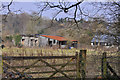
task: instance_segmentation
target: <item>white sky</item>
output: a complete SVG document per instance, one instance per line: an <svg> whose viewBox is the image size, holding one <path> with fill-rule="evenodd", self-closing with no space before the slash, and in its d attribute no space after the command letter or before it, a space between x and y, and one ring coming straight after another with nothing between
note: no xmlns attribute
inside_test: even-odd
<svg viewBox="0 0 120 80"><path fill-rule="evenodd" d="M15 2L42 2L40 1L45 2L47 1L52 2L57 2L61 1L68 2L73 2L82 1L80 0L13 0ZM120 0L85 0L83 1L90 2L107 2L116 1L116 2L120 1ZM0 0L0 2L10 2L11 0Z"/></svg>
<svg viewBox="0 0 120 80"><path fill-rule="evenodd" d="M31 13L35 11L35 12L39 12L39 8L35 5L35 2L14 2L10 7L10 9L12 12L17 11L17 15L19 12L16 10L21 10L22 12L26 12L31 14ZM94 7L91 5L90 5L86 2L82 3L81 4L81 8L83 5L83 7L86 11L85 10L86 14L88 10L89 13L93 14L91 13L95 13L96 9L97 11L96 7ZM51 10L44 11L43 16L50 18L53 18L54 14L55 16L56 11L51 9ZM57 16L55 17L59 18L70 17L72 17L72 15L69 15L63 12L61 13ZM6 8L5 11L4 9L2 13L7 13L8 10ZM70 12L73 12L74 8L71 10L70 8ZM7 3L9 2L5 3L3 4L9 4Z"/></svg>
<svg viewBox="0 0 120 80"><path fill-rule="evenodd" d="M19 12L16 10L21 10L23 14L23 12L31 13L35 11L35 12L39 12L39 8L34 4L38 2L35 2L36 1L41 1L39 0L34 0L34 2L24 2L20 2L23 1L23 0L20 1L21 0L14 0L12 1L17 1L19 2L14 2L10 7L10 8L12 12L17 11L17 15ZM97 11L97 7L93 6L87 3L90 3L88 2L84 2L82 3L81 4L81 9L83 7L84 8L84 12L89 14L89 16L92 16L94 13L98 18L100 16L101 18L101 13L103 13L103 11L99 11L99 13L95 14ZM53 10L47 10L49 11L45 11L42 16L44 16L51 19L52 17L53 19L53 15L54 16L56 12ZM55 17L58 18L62 18L69 17L74 18L72 17L74 16L70 15L67 14L63 12L61 13L57 16ZM3 13L7 13L7 9L2 12ZM73 9L69 11L71 12L75 9L73 8ZM110 17L106 15L104 15L107 17ZM86 19L87 19L87 17L83 17ZM7 1L9 0L5 0L3 1ZM24 0L25 1L29 1L28 0ZM30 1L31 1L33 0L29 0ZM51 1L53 0L49 0ZM79 17L78 15L77 17Z"/></svg>

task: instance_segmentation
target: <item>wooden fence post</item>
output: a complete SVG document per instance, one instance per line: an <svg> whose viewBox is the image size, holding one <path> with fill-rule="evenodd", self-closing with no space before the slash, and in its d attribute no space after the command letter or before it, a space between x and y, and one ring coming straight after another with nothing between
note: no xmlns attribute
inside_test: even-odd
<svg viewBox="0 0 120 80"><path fill-rule="evenodd" d="M81 76L84 80L86 76L86 50L80 50L81 58Z"/></svg>
<svg viewBox="0 0 120 80"><path fill-rule="evenodd" d="M86 73L85 74L86 66L86 50L80 50L80 53L77 53L77 80L80 80L80 78L83 79L85 79Z"/></svg>
<svg viewBox="0 0 120 80"><path fill-rule="evenodd" d="M0 53L0 80L2 79L3 67L3 63L2 56L3 56L1 52Z"/></svg>
<svg viewBox="0 0 120 80"><path fill-rule="evenodd" d="M102 65L101 65L102 77L105 78L107 77L107 72L108 74L107 67L107 63L106 56L106 52L104 52L102 56Z"/></svg>
<svg viewBox="0 0 120 80"><path fill-rule="evenodd" d="M80 80L81 77L80 72L80 53L79 55L77 51L76 54L76 68L77 72L76 70L77 78L76 80Z"/></svg>

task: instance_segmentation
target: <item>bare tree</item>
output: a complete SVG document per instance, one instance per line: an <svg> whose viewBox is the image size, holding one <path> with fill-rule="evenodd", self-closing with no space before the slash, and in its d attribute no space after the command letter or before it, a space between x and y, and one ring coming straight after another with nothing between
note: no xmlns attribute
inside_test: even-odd
<svg viewBox="0 0 120 80"><path fill-rule="evenodd" d="M2 21L3 20L7 22L7 18L10 13L12 15L13 12L23 12L20 10L12 11L11 8L10 8L14 1L15 0L11 0L8 4L3 4L2 2L2 6L1 11L6 10L8 11L5 13L3 13Z"/></svg>
<svg viewBox="0 0 120 80"><path fill-rule="evenodd" d="M45 11L49 10L53 10L53 11L55 10L54 16L53 17L51 25L52 23L53 25L53 22L58 15L62 13L68 14L69 15L70 13L70 16L66 16L65 20L66 19L70 20L70 19L74 21L73 24L77 24L76 25L78 29L79 34L80 33L80 29L81 29L79 22L81 22L84 17L86 16L91 19L91 18L94 19L92 18L96 17L96 15L98 12L101 17L102 15L102 19L103 17L105 21L108 22L108 26L110 26L106 29L109 30L108 32L104 31L100 33L105 34L107 34L115 37L117 45L120 45L118 41L120 34L119 35L120 31L120 26L119 28L120 22L120 2L114 2L116 1L110 2L104 2L92 3L92 5L94 5L96 10L92 16L90 16L91 12L90 14L89 10L87 14L84 10L84 8L81 8L81 4L84 3L84 0L78 0L78 2L63 2L65 1L57 2L49 2L37 3L38 8L38 12L37 15L39 15L41 17L44 13ZM3 8L7 7L8 11L8 14L11 13L10 7L12 4L13 0L11 0L11 1L8 5L4 6L3 7Z"/></svg>
<svg viewBox="0 0 120 80"><path fill-rule="evenodd" d="M8 12L7 12L5 16L4 14L4 19L2 20L6 20L6 19L9 13L10 15L11 11L10 6L12 5L13 1L14 0L10 0L12 1L10 3L6 5L2 4L2 10L6 8L7 8Z"/></svg>
<svg viewBox="0 0 120 80"><path fill-rule="evenodd" d="M120 1L118 2L112 1L114 2L101 3L100 5L105 7L103 8L102 6L101 9L102 9L106 12L104 12L105 14L104 15L108 16L104 18L108 19L107 20L109 24L108 29L108 31L109 32L103 33L113 37L114 43L114 44L118 46L118 50L120 50Z"/></svg>
<svg viewBox="0 0 120 80"><path fill-rule="evenodd" d="M51 9L52 11L53 9L56 10L53 17L51 25L52 24L53 24L54 19L59 15L59 14L64 12L66 14L70 15L70 17L68 16L67 15L65 19L72 20L73 20L77 27L78 27L78 31L79 29L80 31L79 22L82 21L83 17L86 16L90 18L91 16L90 17L88 12L87 14L84 10L84 6L83 8L81 8L81 4L84 3L85 0L77 0L77 2L66 2L63 0L64 1L56 2L43 2L37 3L38 9L38 14L36 15L39 15L41 17L44 12ZM14 0L10 0L12 1L7 5L3 5L3 8L7 7L8 11L8 13L6 14L4 19L8 18L6 17L8 16L6 15L11 13L10 6L12 5L13 1ZM100 10L96 11L97 12ZM19 9L18 11L20 11Z"/></svg>
<svg viewBox="0 0 120 80"><path fill-rule="evenodd" d="M72 17L68 17L68 16L64 19L69 19L74 20L74 21L76 24L78 28L79 29L80 29L78 25L78 21L82 19L82 14L83 15L87 16L86 15L86 14L82 12L81 7L80 9L80 4L84 2L84 0L80 0L77 2L72 2L74 3L68 2L63 2L65 1L57 2L50 2L38 3L37 5L40 10L39 10L38 14L41 16L42 15L44 11L52 9L53 11L53 9L57 11L55 13L52 20L53 20L58 16L56 15L60 15L59 14L64 12L64 13L69 15L70 13ZM81 14L81 18L79 15L78 17L78 12L80 16Z"/></svg>

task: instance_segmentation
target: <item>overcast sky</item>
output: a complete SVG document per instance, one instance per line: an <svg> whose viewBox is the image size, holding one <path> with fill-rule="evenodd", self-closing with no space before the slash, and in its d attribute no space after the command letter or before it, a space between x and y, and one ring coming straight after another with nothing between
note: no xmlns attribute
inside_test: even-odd
<svg viewBox="0 0 120 80"><path fill-rule="evenodd" d="M32 2L14 2L10 7L10 8L12 12L16 11L18 12L14 12L18 14L19 13L21 13L16 10L21 10L22 12L26 12L30 14L34 11L36 12L40 11L39 10L38 6L35 5L38 3ZM88 4L87 2L83 2L81 5L81 7L84 7L85 11L89 11L90 14L91 12L91 15L96 9L95 10L93 6ZM47 10L49 11L45 11L43 14L43 16L45 16L49 18L51 18L55 15L55 11L53 10ZM67 16L71 16L72 18L72 15L65 14L63 11L62 13L57 16L57 18L61 18L62 17L63 18ZM4 9L2 13L6 13L7 11L7 9L5 9L5 11ZM75 10L73 9L72 8L71 13L74 12L72 10ZM2 3L5 4L9 4L7 3ZM93 8L94 10L94 11L92 10ZM87 13L88 12L86 12L86 13Z"/></svg>
<svg viewBox="0 0 120 80"><path fill-rule="evenodd" d="M34 2L13 2L11 6L10 7L11 11L13 12L18 14L21 13L17 11L18 10L21 10L23 14L23 12L25 12L30 14L35 11L36 12L40 11L39 10L38 6L35 4L39 4L37 3L41 4L43 2L36 2L38 3ZM96 6L90 4L92 3L89 2L84 2L80 4L81 8L82 10L83 8L84 13L89 14L89 16L91 16L95 14L95 16L100 17L101 17L101 14L103 14L103 11L99 11L99 13L96 13L98 9ZM49 11L45 11L42 16L44 16L48 18L52 19L56 12L57 11L51 10L47 10ZM62 18L69 17L73 17L74 12L73 14L74 9L75 8L71 9L70 8L70 13L72 14L69 15L63 12L56 16L58 17L55 18ZM2 11L3 14L7 12L7 9L6 9ZM2 3L7 5L9 3L7 2L2 2ZM83 18L87 20L89 18L85 17ZM16 11L18 12L14 12L15 11ZM78 12L79 14L79 11Z"/></svg>

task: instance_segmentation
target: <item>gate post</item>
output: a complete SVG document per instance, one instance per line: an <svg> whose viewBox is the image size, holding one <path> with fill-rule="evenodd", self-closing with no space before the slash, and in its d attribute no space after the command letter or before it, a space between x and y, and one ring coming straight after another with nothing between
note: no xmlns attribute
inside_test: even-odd
<svg viewBox="0 0 120 80"><path fill-rule="evenodd" d="M77 80L80 80L80 78L83 79L85 79L86 73L85 75L86 65L86 50L80 50L80 53L76 53L77 55L77 66L76 64L77 70Z"/></svg>
<svg viewBox="0 0 120 80"><path fill-rule="evenodd" d="M80 55L77 51L76 54L76 69L77 79L75 80L80 80L81 76L80 71Z"/></svg>
<svg viewBox="0 0 120 80"><path fill-rule="evenodd" d="M106 52L104 52L102 56L102 64L101 62L102 65L101 66L102 78L106 78L107 76L107 71L108 73L107 68L107 61L106 56Z"/></svg>
<svg viewBox="0 0 120 80"><path fill-rule="evenodd" d="M0 80L2 79L3 67L3 66L2 53L0 49Z"/></svg>

